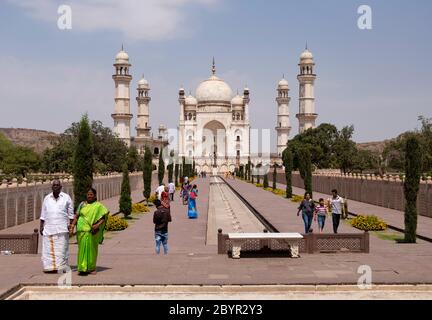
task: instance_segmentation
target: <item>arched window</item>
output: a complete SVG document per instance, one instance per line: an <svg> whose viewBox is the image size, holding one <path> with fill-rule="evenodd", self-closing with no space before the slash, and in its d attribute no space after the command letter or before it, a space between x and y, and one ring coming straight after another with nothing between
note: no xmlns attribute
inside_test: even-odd
<svg viewBox="0 0 432 320"><path fill-rule="evenodd" d="M147 121L145 124L145 128L147 128Z"/></svg>
<svg viewBox="0 0 432 320"><path fill-rule="evenodd" d="M239 134L236 138L236 141L239 142L240 142L240 138Z"/></svg>
<svg viewBox="0 0 432 320"><path fill-rule="evenodd" d="M158 155L159 153L159 148L155 147L157 148L154 148L154 153L153 151L154 155Z"/></svg>
<svg viewBox="0 0 432 320"><path fill-rule="evenodd" d="M238 112L236 115L236 120L240 120L240 115Z"/></svg>
<svg viewBox="0 0 432 320"><path fill-rule="evenodd" d="M188 120L191 120L192 118L192 114L190 113L188 113Z"/></svg>
<svg viewBox="0 0 432 320"><path fill-rule="evenodd" d="M192 141L193 137L192 136L188 136L188 141Z"/></svg>

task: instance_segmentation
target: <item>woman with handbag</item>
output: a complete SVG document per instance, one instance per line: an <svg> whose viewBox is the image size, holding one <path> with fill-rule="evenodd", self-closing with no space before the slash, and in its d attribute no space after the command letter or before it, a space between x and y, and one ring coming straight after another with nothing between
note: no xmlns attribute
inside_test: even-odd
<svg viewBox="0 0 432 320"><path fill-rule="evenodd" d="M198 195L198 192L197 185L193 185L193 186L189 193L188 202L188 218L191 219L196 219L198 215L197 209L196 206L196 199Z"/></svg>

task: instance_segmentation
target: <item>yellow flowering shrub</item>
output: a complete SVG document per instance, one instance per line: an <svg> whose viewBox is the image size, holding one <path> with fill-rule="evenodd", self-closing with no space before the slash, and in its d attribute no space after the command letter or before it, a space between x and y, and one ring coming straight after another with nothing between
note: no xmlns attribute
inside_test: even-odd
<svg viewBox="0 0 432 320"><path fill-rule="evenodd" d="M273 189L271 190L274 194L282 196L286 196L286 191L281 189L275 189L273 190Z"/></svg>
<svg viewBox="0 0 432 320"><path fill-rule="evenodd" d="M258 187L262 188L263 186L263 184L259 183L260 184L256 183L256 185L255 183L256 187Z"/></svg>
<svg viewBox="0 0 432 320"><path fill-rule="evenodd" d="M150 209L143 203L134 203L132 206L132 213L145 213L150 211Z"/></svg>
<svg viewBox="0 0 432 320"><path fill-rule="evenodd" d="M293 197L291 199L292 202L297 202L295 203L301 202L304 198L303 196L295 195L293 195Z"/></svg>
<svg viewBox="0 0 432 320"><path fill-rule="evenodd" d="M153 194L149 197L148 201L149 203L153 203L157 198L157 196Z"/></svg>
<svg viewBox="0 0 432 320"><path fill-rule="evenodd" d="M108 219L105 230L106 229L108 231L118 231L126 229L128 227L128 223L123 219L120 218L116 216L109 215L108 218Z"/></svg>
<svg viewBox="0 0 432 320"><path fill-rule="evenodd" d="M387 224L381 219L376 216L372 215L367 216L363 215L358 215L351 221L351 225L356 228L361 230L368 231L379 231L386 230L387 228Z"/></svg>

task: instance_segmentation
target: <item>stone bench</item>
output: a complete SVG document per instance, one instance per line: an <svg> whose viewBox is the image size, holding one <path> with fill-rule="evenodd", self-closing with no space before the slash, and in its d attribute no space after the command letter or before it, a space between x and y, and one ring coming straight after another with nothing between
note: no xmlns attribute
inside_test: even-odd
<svg viewBox="0 0 432 320"><path fill-rule="evenodd" d="M300 257L299 252L299 248L300 242L303 237L300 233L229 233L228 238L232 244L232 258L239 259L242 246L251 240L269 240L275 240L287 243L290 249L291 257L296 258Z"/></svg>

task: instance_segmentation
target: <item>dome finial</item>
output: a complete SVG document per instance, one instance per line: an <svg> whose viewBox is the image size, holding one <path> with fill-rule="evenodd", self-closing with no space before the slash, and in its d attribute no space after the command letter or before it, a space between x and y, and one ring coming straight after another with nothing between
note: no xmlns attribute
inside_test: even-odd
<svg viewBox="0 0 432 320"><path fill-rule="evenodd" d="M308 44L306 40L305 50L308 50Z"/></svg>
<svg viewBox="0 0 432 320"><path fill-rule="evenodd" d="M189 95L191 95L191 89L189 89Z"/></svg>
<svg viewBox="0 0 432 320"><path fill-rule="evenodd" d="M123 42L122 44L121 51L124 51Z"/></svg>
<svg viewBox="0 0 432 320"><path fill-rule="evenodd" d="M282 79L286 78L284 76L284 72L282 78Z"/></svg>
<svg viewBox="0 0 432 320"><path fill-rule="evenodd" d="M212 67L212 74L215 75L216 70L215 63L215 59L213 56Z"/></svg>

